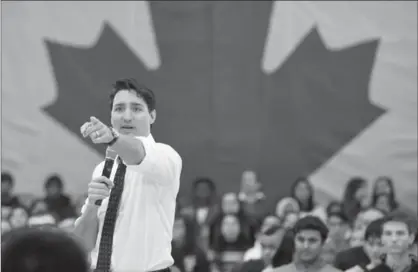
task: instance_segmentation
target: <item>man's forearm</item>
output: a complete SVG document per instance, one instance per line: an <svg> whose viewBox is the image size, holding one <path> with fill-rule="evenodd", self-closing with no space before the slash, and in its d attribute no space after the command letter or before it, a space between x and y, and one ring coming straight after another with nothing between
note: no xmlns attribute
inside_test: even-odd
<svg viewBox="0 0 418 272"><path fill-rule="evenodd" d="M80 240L83 244L88 252L92 251L94 248L97 240L99 225L99 223L97 215L98 207L92 205L88 205L83 214L76 220L75 225L73 232Z"/></svg>
<svg viewBox="0 0 418 272"><path fill-rule="evenodd" d="M127 164L132 165L136 165L142 162L142 161L145 156L145 150L142 141L132 136L126 135L120 135L115 143L111 147Z"/></svg>

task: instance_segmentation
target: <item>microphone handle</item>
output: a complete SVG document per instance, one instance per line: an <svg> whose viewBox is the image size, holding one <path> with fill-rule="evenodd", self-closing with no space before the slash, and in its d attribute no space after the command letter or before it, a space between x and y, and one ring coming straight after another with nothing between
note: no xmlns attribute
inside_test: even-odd
<svg viewBox="0 0 418 272"><path fill-rule="evenodd" d="M110 158L106 158L105 161L104 167L102 171L102 176L107 177L105 178L110 178L110 175L113 167L114 161L114 160ZM96 200L95 205L100 206L102 202L102 200Z"/></svg>

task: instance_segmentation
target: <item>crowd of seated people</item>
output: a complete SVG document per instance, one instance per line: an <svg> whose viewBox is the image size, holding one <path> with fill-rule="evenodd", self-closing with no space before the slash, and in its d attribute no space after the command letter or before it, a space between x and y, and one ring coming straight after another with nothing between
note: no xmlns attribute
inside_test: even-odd
<svg viewBox="0 0 418 272"><path fill-rule="evenodd" d="M204 177L196 179L191 188L192 194L187 203L178 201L173 233L172 255L175 262L173 271L188 272L242 272L303 271L375 271L386 271L407 272L393 265L398 255L389 253L386 248L395 247L406 256L401 262L412 267L414 256L417 257L416 225L412 224L416 218L412 215L403 213L400 209L396 196L393 181L388 177L379 177L371 184L359 177L354 177L347 182L342 201L332 201L326 206L315 199L314 188L307 178L301 177L295 180L287 197L280 199L274 207L267 207L266 195L261 190L262 186L254 171L245 171L242 175L240 187L236 192L224 193L218 200L216 183L209 178ZM13 194L14 179L9 173L2 173L2 234L11 230L28 226L49 225L71 230L84 198L74 203L64 192L64 185L59 176L55 175L48 178L45 183L45 197L29 201L25 201ZM396 239L401 245L393 245L392 236L402 232L404 240ZM368 192L369 185L372 189L371 195Z"/></svg>

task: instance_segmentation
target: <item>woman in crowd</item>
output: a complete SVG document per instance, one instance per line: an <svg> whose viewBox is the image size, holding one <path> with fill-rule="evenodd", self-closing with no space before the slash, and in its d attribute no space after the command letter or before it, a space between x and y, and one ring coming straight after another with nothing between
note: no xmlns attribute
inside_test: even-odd
<svg viewBox="0 0 418 272"><path fill-rule="evenodd" d="M346 187L343 198L342 207L345 214L349 222L353 223L357 216L360 211L367 206L367 194L368 196L367 189L367 184L365 180L361 178L357 177L349 180Z"/></svg>
<svg viewBox="0 0 418 272"><path fill-rule="evenodd" d="M391 178L386 176L382 176L377 178L375 182L373 187L372 198L372 206L382 210L386 213L392 212L398 208L398 203L396 199L394 184Z"/></svg>
<svg viewBox="0 0 418 272"><path fill-rule="evenodd" d="M232 270L234 266L242 262L244 254L254 243L254 238L237 215L231 214L224 214L218 227L214 228L214 232L212 235L213 239L211 242L211 248L213 252L214 265L222 272L228 272Z"/></svg>
<svg viewBox="0 0 418 272"><path fill-rule="evenodd" d="M175 263L174 264L180 272L209 272L210 264L206 257L205 253L199 246L196 242L196 237L194 233L193 222L189 219L181 215L177 214L175 220L173 228L172 255Z"/></svg>
<svg viewBox="0 0 418 272"><path fill-rule="evenodd" d="M291 190L291 197L295 199L298 202L300 210L300 216L303 217L307 215L313 215L318 217L325 222L326 220L326 212L324 208L316 203L314 197L314 190L312 185L307 178L303 177L299 177L301 178L296 179L292 185Z"/></svg>

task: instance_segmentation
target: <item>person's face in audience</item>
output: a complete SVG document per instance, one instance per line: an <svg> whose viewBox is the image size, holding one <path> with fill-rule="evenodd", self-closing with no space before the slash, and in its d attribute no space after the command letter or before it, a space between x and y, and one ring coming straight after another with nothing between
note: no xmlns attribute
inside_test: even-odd
<svg viewBox="0 0 418 272"><path fill-rule="evenodd" d="M376 180L375 190L375 194L390 194L392 189L387 179L383 178L379 178L381 179Z"/></svg>
<svg viewBox="0 0 418 272"><path fill-rule="evenodd" d="M258 184L256 173L252 171L244 171L242 175L241 186L241 192L245 193L246 194L253 194L258 192L260 188L259 183Z"/></svg>
<svg viewBox="0 0 418 272"><path fill-rule="evenodd" d="M183 243L185 238L186 232L186 228L184 220L181 218L179 218L175 220L173 227L173 241L177 242L178 243Z"/></svg>
<svg viewBox="0 0 418 272"><path fill-rule="evenodd" d="M272 260L274 255L279 247L282 241L284 233L284 230L278 230L275 234L269 235L262 234L259 239L260 244L262 249L262 258L266 266L270 264Z"/></svg>
<svg viewBox="0 0 418 272"><path fill-rule="evenodd" d="M287 213L284 218L283 223L283 227L287 229L289 229L293 227L296 223L298 221L299 217L298 213L290 212L292 213Z"/></svg>
<svg viewBox="0 0 418 272"><path fill-rule="evenodd" d="M47 197L55 197L59 196L62 192L62 191L61 187L57 184L56 183L52 183L47 187L46 188L46 193Z"/></svg>
<svg viewBox="0 0 418 272"><path fill-rule="evenodd" d="M367 206L368 202L369 202L368 195L368 189L367 184L364 184L357 190L354 196L356 200L360 202L363 207Z"/></svg>
<svg viewBox="0 0 418 272"><path fill-rule="evenodd" d="M364 245L364 249L366 253L370 259L372 263L376 264L380 262L380 258L381 256L384 252L382 244L380 237L369 237L367 241L365 241Z"/></svg>
<svg viewBox="0 0 418 272"><path fill-rule="evenodd" d="M391 212L392 209L391 208L389 195L385 194L379 194L376 200L375 207L375 208L379 209L387 213Z"/></svg>
<svg viewBox="0 0 418 272"><path fill-rule="evenodd" d="M28 217L28 215L25 209L20 207L13 209L9 219L11 225L15 228L23 227L27 225Z"/></svg>
<svg viewBox="0 0 418 272"><path fill-rule="evenodd" d="M319 231L313 230L303 230L299 232L295 235L295 257L299 260L305 263L311 263L317 260L321 254L323 247L323 242Z"/></svg>
<svg viewBox="0 0 418 272"><path fill-rule="evenodd" d="M301 181L296 185L295 190L295 197L301 201L306 201L310 198L311 194L310 188L308 183L305 181Z"/></svg>
<svg viewBox="0 0 418 272"><path fill-rule="evenodd" d="M211 190L210 185L205 182L201 182L196 185L195 194L197 198L201 199L205 199L205 200L210 198L211 196Z"/></svg>
<svg viewBox="0 0 418 272"><path fill-rule="evenodd" d="M394 254L402 254L409 251L409 249L413 241L414 237L409 231L408 227L405 222L390 221L383 224L382 233L382 242L386 249L387 253Z"/></svg>
<svg viewBox="0 0 418 272"><path fill-rule="evenodd" d="M240 206L239 201L236 194L232 193L228 193L226 194L225 194L222 200L222 211L226 214L236 214L239 212Z"/></svg>
<svg viewBox="0 0 418 272"><path fill-rule="evenodd" d="M11 194L13 188L12 183L11 181L7 180L2 180L1 183L1 193L3 196Z"/></svg>
<svg viewBox="0 0 418 272"><path fill-rule="evenodd" d="M240 231L240 225L239 221L237 217L232 215L227 215L223 218L221 226L221 232L224 238L227 242L235 242L237 239L239 235Z"/></svg>

